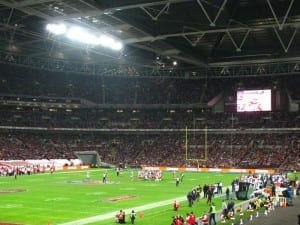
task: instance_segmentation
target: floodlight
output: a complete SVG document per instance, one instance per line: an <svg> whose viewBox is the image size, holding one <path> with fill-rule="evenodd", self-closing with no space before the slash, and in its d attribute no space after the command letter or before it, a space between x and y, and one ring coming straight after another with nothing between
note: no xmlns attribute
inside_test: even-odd
<svg viewBox="0 0 300 225"><path fill-rule="evenodd" d="M121 50L123 47L122 43L117 41L110 37L106 35L101 35L99 39L100 40L100 44L105 47L108 47L114 50Z"/></svg>
<svg viewBox="0 0 300 225"><path fill-rule="evenodd" d="M99 40L96 36L89 33L87 31L80 27L71 27L68 31L66 35L69 39L78 41L79 42L94 45L98 45L100 43Z"/></svg>
<svg viewBox="0 0 300 225"><path fill-rule="evenodd" d="M47 24L46 29L50 32L56 35L60 35L65 33L67 31L67 27L63 24Z"/></svg>
<svg viewBox="0 0 300 225"><path fill-rule="evenodd" d="M92 33L88 31L88 30L78 26L71 26L67 27L66 25L62 24L47 24L46 29L50 32L56 35L63 35L71 40L77 41L85 44L94 45L101 45L104 47L110 48L114 50L120 50L124 47L122 43L107 35L103 34L99 36Z"/></svg>
<svg viewBox="0 0 300 225"><path fill-rule="evenodd" d="M101 35L99 39L100 39L100 44L105 47L110 47L114 44L114 40L106 35Z"/></svg>
<svg viewBox="0 0 300 225"><path fill-rule="evenodd" d="M123 47L122 43L118 42L115 41L113 45L110 47L114 50L121 50Z"/></svg>

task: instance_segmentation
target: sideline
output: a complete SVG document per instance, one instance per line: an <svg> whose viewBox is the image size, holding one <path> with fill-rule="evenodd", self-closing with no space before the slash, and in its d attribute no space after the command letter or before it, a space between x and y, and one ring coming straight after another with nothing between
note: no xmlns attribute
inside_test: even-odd
<svg viewBox="0 0 300 225"><path fill-rule="evenodd" d="M59 225L85 225L91 223L97 222L109 219L113 220L116 214L116 210L115 212L112 212L95 216L77 220L72 221L64 223L58 224ZM133 209L137 212L141 212L145 210L149 210L158 207L169 205L174 203L174 200L180 201L184 201L188 199L187 198L186 196L180 196L180 197L162 201L157 202L135 207L125 209L123 210L129 212ZM220 198L226 195L224 193L217 196L216 197L216 198ZM223 187L224 191L226 187Z"/></svg>
<svg viewBox="0 0 300 225"><path fill-rule="evenodd" d="M57 225L83 225L95 222L104 221L102 220L110 219L113 221L116 214L116 210L115 212L108 213L96 216L86 218L68 222L59 224ZM133 208L128 209L124 209L124 211L130 211L134 208L135 211L138 212L144 211L145 210L149 210L158 207L169 205L173 203L175 199L179 201L181 201L186 200L186 196L180 197L171 199L158 202L144 205L136 207L131 207Z"/></svg>

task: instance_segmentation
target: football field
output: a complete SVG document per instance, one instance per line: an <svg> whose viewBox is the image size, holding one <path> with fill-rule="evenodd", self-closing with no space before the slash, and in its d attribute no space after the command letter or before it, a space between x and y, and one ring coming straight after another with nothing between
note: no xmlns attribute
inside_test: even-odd
<svg viewBox="0 0 300 225"><path fill-rule="evenodd" d="M172 172L163 172L163 179L158 182L150 180L141 180L137 178L138 171L134 170L134 179L129 178L133 170L124 170L118 177L115 170L108 170L108 178L107 183L102 183L102 177L105 169L94 169L89 171L90 177L87 179L87 171L79 171L55 172L52 176L50 173L18 176L16 180L12 177L0 177L0 224L5 222L15 224L38 225L72 225L95 224L102 225L115 224L114 217L119 210L124 210L126 213L126 223L129 223L129 215L132 209L136 211L136 219L135 224L144 225L154 224L159 225L171 224L173 216L181 215L185 218L186 214L192 211L198 216L210 208L203 197L191 207L189 207L186 198L187 193L193 189L196 185L213 184L221 181L224 187L229 185L233 179L239 177L239 174L185 172L183 180L176 188L174 176ZM216 196L213 200L217 207L217 210L221 209L221 204L222 196ZM180 207L178 212L173 211L172 205L175 200L180 201ZM177 172L176 176L181 174Z"/></svg>

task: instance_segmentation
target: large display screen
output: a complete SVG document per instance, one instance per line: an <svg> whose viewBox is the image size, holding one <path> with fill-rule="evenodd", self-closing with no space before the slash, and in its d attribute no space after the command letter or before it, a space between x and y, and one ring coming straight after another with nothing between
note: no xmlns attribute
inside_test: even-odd
<svg viewBox="0 0 300 225"><path fill-rule="evenodd" d="M271 90L267 89L268 90L241 90L237 91L237 112L244 112L265 111L271 111Z"/></svg>

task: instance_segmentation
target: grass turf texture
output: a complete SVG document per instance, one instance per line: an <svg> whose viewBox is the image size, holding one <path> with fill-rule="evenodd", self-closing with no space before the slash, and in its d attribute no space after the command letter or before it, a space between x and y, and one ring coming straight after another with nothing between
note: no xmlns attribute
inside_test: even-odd
<svg viewBox="0 0 300 225"><path fill-rule="evenodd" d="M52 176L49 173L26 176L19 176L16 180L12 177L0 177L0 211L0 222L7 222L30 225L45 225L49 224L53 225L117 211L121 209L135 209L136 207L165 200L174 200L186 196L187 192L197 185L212 184L222 181L224 187L229 185L234 178L239 177L239 174L212 173L206 173L186 172L182 183L176 188L172 172L164 172L162 181L158 182L141 180L137 179L137 171L134 171L135 178L132 182L130 179L130 171L123 171L118 177L113 169L108 171L108 184L102 184L102 177L104 170L96 169L90 171L90 181L86 181L86 171L55 172ZM155 224L156 225L162 225L171 224L172 217L179 214L185 217L188 212L192 211L199 217L204 211L208 211L209 207L202 195L202 199L190 208L186 199L180 202L181 207L178 212L173 211L172 204L173 203L141 212L137 210L136 224L143 225ZM114 216L110 219L88 224L92 225L94 224L101 225L114 224ZM221 209L221 204L222 198L216 198L212 200L217 205L217 210ZM127 223L129 223L129 216L130 211L126 211L127 217ZM12 193L1 193L7 190L12 190ZM18 192L14 193L13 190L24 190L24 192ZM127 198L122 201L122 197ZM144 217L139 216L144 213Z"/></svg>

